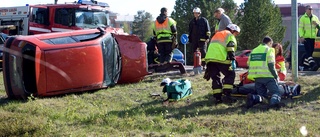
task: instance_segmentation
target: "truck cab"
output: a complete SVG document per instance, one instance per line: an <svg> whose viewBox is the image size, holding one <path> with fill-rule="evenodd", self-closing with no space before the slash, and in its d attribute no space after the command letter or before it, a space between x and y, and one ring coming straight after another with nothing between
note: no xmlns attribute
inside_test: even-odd
<svg viewBox="0 0 320 137"><path fill-rule="evenodd" d="M107 3L103 3L89 0L79 0L78 2L62 4L49 4L33 5L29 5L17 7L8 7L0 8L0 26L5 25L12 25L16 26L16 29L6 30L1 31L9 35L29 35L46 33L55 32L62 32L76 30L97 28L98 27L107 27L109 24L109 6Z"/></svg>

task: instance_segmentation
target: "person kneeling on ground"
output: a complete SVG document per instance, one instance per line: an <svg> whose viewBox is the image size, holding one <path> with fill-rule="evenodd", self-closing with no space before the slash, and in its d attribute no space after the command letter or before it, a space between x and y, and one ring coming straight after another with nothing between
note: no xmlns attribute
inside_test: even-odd
<svg viewBox="0 0 320 137"><path fill-rule="evenodd" d="M261 44L257 47L253 49L251 53L248 62L249 60L249 65L248 78L251 80L255 81L255 88L257 92L257 95L251 94L251 93L247 95L247 103L246 101L247 108L250 108L268 98L268 92L272 92L272 95L269 103L270 107L279 107L281 99L281 97L278 86L278 76L275 67L275 53L273 48L272 47L273 40L269 37L267 36L263 39L263 43Z"/></svg>

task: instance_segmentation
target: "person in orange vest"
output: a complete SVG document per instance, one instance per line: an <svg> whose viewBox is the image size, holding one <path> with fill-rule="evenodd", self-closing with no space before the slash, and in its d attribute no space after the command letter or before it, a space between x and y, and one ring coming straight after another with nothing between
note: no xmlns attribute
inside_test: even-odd
<svg viewBox="0 0 320 137"><path fill-rule="evenodd" d="M236 66L235 61L235 52L237 49L237 41L235 37L240 33L240 29L237 25L233 24L229 24L225 30L217 32L211 39L206 56L205 55L205 60L207 64L207 68L204 77L207 80L212 79L212 85L213 95L217 101L214 103L222 103L222 94L226 95L226 101L233 103L235 100L231 98L231 91L232 91L235 78L235 71ZM221 73L225 76L223 80L216 76Z"/></svg>
<svg viewBox="0 0 320 137"><path fill-rule="evenodd" d="M197 50L198 48L201 53L201 65L205 70L205 63L204 58L206 54L207 46L208 41L209 43L210 35L211 35L210 28L208 21L206 18L201 16L201 9L197 7L196 6L193 10L194 18L190 21L189 26L189 42L192 44L194 53L198 51Z"/></svg>
<svg viewBox="0 0 320 137"><path fill-rule="evenodd" d="M285 59L283 55L283 49L281 44L280 43L276 43L271 46L275 49L275 67L277 71L278 75L280 81L284 81L286 77L286 72L287 72L285 64Z"/></svg>
<svg viewBox="0 0 320 137"><path fill-rule="evenodd" d="M163 7L160 11L161 13L157 18L155 21L155 23L153 25L153 32L157 40L158 50L160 57L159 56L160 63L167 63L171 62L173 53L172 52L173 48L177 45L177 36L176 21L171 18L167 16L167 8Z"/></svg>

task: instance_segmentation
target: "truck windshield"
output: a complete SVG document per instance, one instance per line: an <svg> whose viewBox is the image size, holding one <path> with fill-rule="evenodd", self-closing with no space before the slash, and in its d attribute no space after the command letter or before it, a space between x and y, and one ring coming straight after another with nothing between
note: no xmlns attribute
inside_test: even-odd
<svg viewBox="0 0 320 137"><path fill-rule="evenodd" d="M91 11L85 10L76 10L75 14L76 16L76 21L75 25L78 27L83 28L89 28L106 27L108 24L109 14L107 12L98 10L89 10Z"/></svg>

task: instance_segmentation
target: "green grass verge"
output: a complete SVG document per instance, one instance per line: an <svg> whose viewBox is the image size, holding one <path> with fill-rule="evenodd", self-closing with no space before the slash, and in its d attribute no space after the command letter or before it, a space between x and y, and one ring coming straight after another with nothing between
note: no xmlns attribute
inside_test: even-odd
<svg viewBox="0 0 320 137"><path fill-rule="evenodd" d="M302 126L306 126L310 136L320 136L320 121L319 119L320 107L319 75L299 76L299 83L303 88L304 96L294 100L284 100L287 104L287 106L278 110L269 110L263 109L263 104L248 110L243 107L245 100L244 98L237 98L238 102L231 105L225 104L213 105L213 101L208 94L211 92L211 81L205 81L201 75L186 77L192 82L193 90L193 95L180 101L164 106L161 100L166 97L159 85L163 78L168 77L175 79L182 78L181 76L167 75L153 75L138 83L122 85L118 85L112 88L89 93L67 95L56 97L30 99L26 101L7 100L2 79L0 82L0 136L96 136L135 136L156 137L175 136L179 137L212 136L274 136L276 137L301 136L299 129ZM150 97L150 93L159 93L162 97Z"/></svg>

